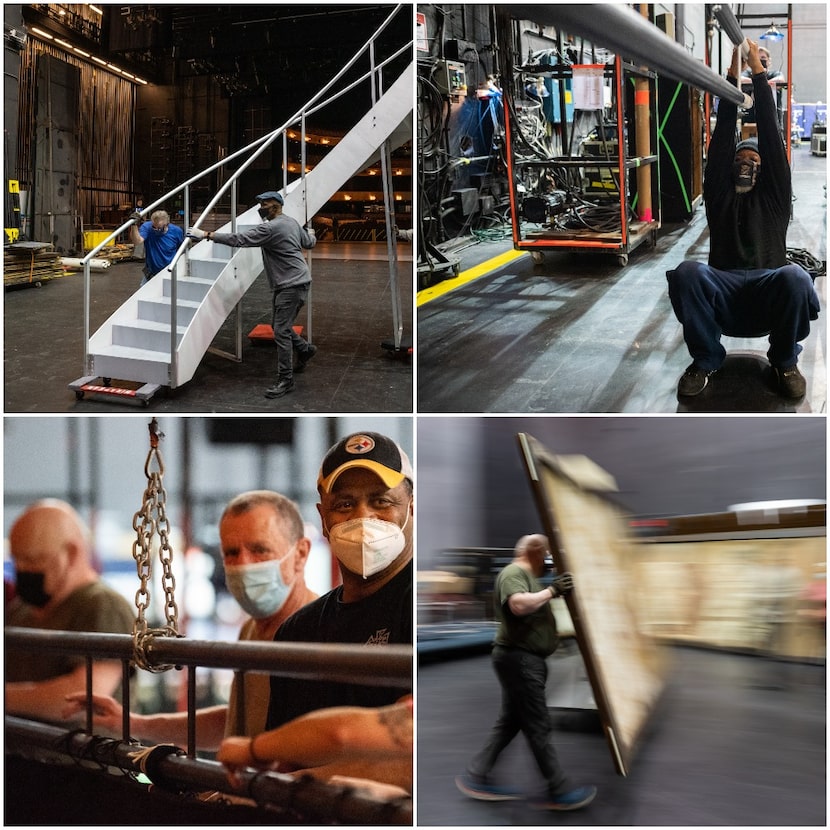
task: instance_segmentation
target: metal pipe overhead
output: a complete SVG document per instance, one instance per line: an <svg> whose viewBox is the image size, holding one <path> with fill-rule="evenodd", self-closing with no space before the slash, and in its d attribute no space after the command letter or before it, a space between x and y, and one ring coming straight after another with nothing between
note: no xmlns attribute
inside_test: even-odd
<svg viewBox="0 0 830 830"><path fill-rule="evenodd" d="M596 45L603 46L647 66L660 74L690 85L747 108L753 105L750 98L703 63L694 58L682 47L629 7L621 4L559 4L505 5L500 8L510 16L556 27L583 37Z"/></svg>
<svg viewBox="0 0 830 830"><path fill-rule="evenodd" d="M739 46L743 44L745 37L737 20L730 6L726 5L713 5L712 12L723 30L734 45Z"/></svg>

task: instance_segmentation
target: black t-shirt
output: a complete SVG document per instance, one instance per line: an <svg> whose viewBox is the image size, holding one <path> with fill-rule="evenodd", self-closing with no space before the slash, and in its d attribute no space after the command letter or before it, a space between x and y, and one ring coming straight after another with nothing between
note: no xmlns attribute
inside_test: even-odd
<svg viewBox="0 0 830 830"><path fill-rule="evenodd" d="M377 592L358 602L342 603L342 585L300 609L279 628L274 638L276 642L343 643L363 644L368 647L412 644L412 609L413 565L411 561L403 570ZM312 681L272 675L267 729L272 729L310 711L333 706L356 706L375 707L394 703L404 692L399 688Z"/></svg>

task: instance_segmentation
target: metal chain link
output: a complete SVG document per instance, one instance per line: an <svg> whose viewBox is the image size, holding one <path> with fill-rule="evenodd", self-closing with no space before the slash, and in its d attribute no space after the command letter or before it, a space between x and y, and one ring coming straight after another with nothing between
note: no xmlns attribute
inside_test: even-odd
<svg viewBox="0 0 830 830"><path fill-rule="evenodd" d="M133 517L133 527L137 535L132 550L140 585L135 597L137 615L133 629L135 661L139 667L152 672L165 672L173 666L150 665L147 649L155 636L178 636L178 609L175 599L175 579L172 569L173 552L170 542L170 526L166 511L167 495L163 485L164 465L158 446L163 434L158 431L157 419L153 418L149 425L150 439L150 449L145 465L145 473L148 483L143 495L142 507ZM165 609L166 627L149 629L146 615L151 600L149 586L152 579L152 562L153 538L157 532L159 537L158 555L162 566L162 584L165 595Z"/></svg>

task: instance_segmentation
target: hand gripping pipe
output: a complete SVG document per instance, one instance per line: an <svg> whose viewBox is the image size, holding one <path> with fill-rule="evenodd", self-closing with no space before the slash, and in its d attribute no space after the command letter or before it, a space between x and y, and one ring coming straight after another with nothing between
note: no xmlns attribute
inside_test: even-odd
<svg viewBox="0 0 830 830"><path fill-rule="evenodd" d="M597 45L606 47L663 75L698 88L739 105L749 108L752 104L750 98L703 63L689 55L686 50L629 7L618 3L582 4L557 3L533 5L505 5L500 8L514 18L552 26L567 32L579 35Z"/></svg>
<svg viewBox="0 0 830 830"><path fill-rule="evenodd" d="M740 46L744 57L748 54L748 47L745 36L742 31L738 22L730 6L726 5L713 5L712 12L722 28L732 43L736 46Z"/></svg>

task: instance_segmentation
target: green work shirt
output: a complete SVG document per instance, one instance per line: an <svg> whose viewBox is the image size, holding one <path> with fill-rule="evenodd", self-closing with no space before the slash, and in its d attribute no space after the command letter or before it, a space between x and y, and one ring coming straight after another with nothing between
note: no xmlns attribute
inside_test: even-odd
<svg viewBox="0 0 830 830"><path fill-rule="evenodd" d="M131 634L135 615L126 599L100 580L75 590L43 619L36 619L33 607L16 598L10 602L5 621L8 626L65 631ZM85 661L83 655L5 648L5 680L10 682L23 681L42 681L70 673Z"/></svg>
<svg viewBox="0 0 830 830"><path fill-rule="evenodd" d="M509 597L514 594L528 592L534 593L543 590L544 586L527 570L515 563L510 563L497 576L495 584L495 592L497 599L497 617L499 624L495 640L495 645L513 648L520 648L545 658L554 652L559 642L554 614L549 602L530 614L523 616L518 616L512 613L508 604Z"/></svg>

